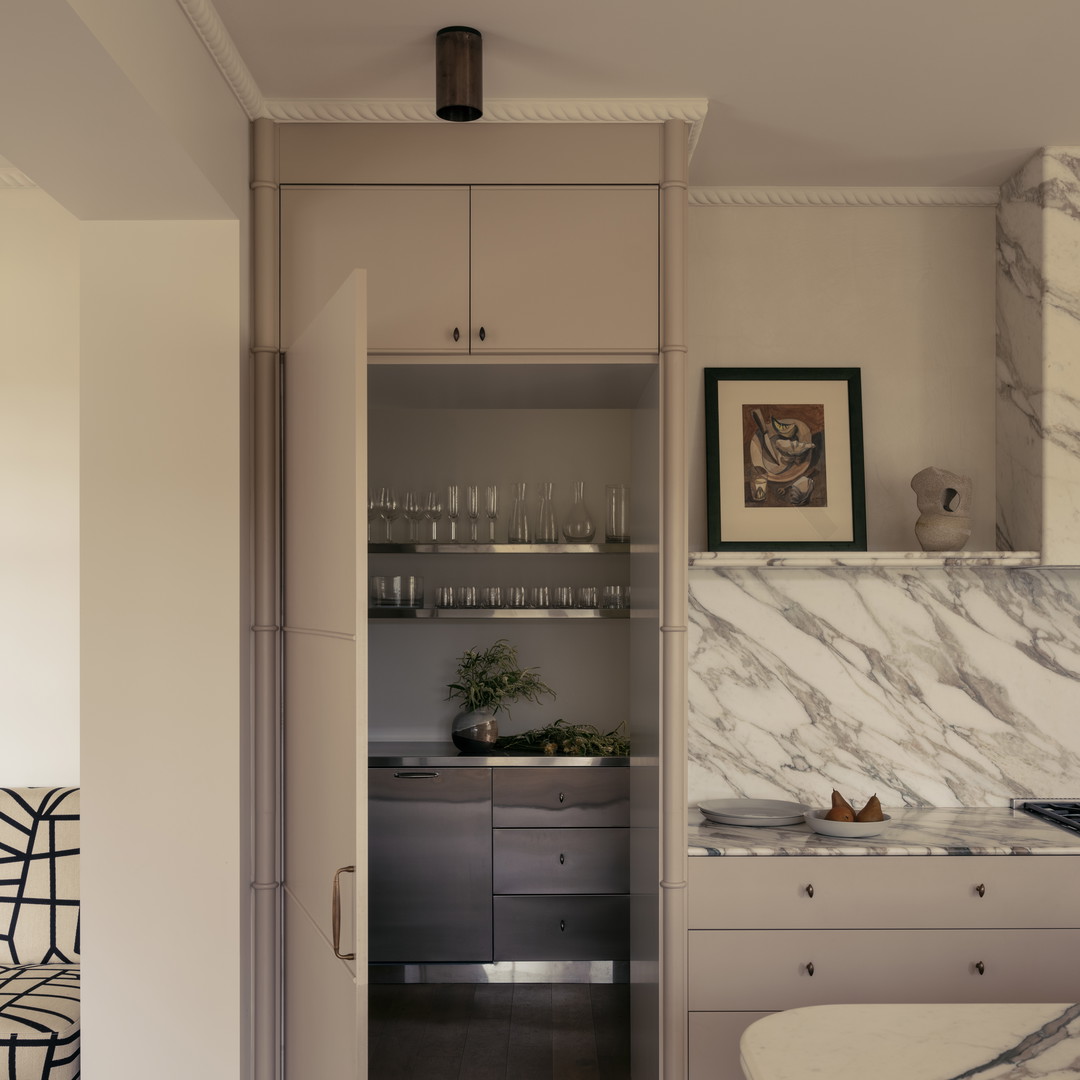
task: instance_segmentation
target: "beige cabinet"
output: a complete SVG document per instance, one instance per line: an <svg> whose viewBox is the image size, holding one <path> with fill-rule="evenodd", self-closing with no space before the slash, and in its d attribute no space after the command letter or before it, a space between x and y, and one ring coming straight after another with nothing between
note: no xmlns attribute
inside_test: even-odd
<svg viewBox="0 0 1080 1080"><path fill-rule="evenodd" d="M658 350L658 192L654 186L285 186L282 190L282 340L287 348L353 268L368 270L369 302L368 352L386 354L652 354Z"/></svg>
<svg viewBox="0 0 1080 1080"><path fill-rule="evenodd" d="M688 882L689 940L690 1079L741 1080L737 1040L746 1026L767 1012L826 1003L1025 1002L1078 999L1080 979L1074 960L1080 945L1080 860L1064 856L691 858Z"/></svg>

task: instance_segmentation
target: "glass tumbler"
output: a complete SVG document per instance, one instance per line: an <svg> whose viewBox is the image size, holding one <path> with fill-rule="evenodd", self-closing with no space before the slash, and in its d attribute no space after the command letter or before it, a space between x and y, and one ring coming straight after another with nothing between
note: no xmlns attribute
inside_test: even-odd
<svg viewBox="0 0 1080 1080"><path fill-rule="evenodd" d="M630 540L629 510L630 490L629 485L613 484L605 486L605 499L606 541L610 543L624 543Z"/></svg>

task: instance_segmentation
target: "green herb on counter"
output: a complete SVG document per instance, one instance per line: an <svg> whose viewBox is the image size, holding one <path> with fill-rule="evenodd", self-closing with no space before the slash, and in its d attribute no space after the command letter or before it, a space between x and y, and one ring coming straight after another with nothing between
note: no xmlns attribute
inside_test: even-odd
<svg viewBox="0 0 1080 1080"><path fill-rule="evenodd" d="M503 750L534 751L550 756L628 756L630 747L629 738L622 733L623 723L610 732L602 733L595 726L582 724L570 724L560 718L552 724L516 735L500 738L497 743L498 748Z"/></svg>

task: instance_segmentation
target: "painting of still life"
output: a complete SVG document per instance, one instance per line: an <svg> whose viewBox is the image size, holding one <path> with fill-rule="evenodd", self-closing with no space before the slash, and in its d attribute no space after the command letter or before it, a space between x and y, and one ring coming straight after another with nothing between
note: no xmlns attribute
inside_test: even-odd
<svg viewBox="0 0 1080 1080"><path fill-rule="evenodd" d="M866 533L860 368L762 368L705 368L705 408L707 511L709 551L759 551L866 550Z"/></svg>
<svg viewBox="0 0 1080 1080"><path fill-rule="evenodd" d="M819 404L746 404L742 405L745 485L744 502L745 507L790 506L828 506L825 449L825 408Z"/></svg>

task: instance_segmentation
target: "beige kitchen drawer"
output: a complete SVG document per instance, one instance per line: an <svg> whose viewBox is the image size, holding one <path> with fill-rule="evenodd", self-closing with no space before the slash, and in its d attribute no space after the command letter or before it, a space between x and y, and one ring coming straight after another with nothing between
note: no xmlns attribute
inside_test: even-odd
<svg viewBox="0 0 1080 1080"><path fill-rule="evenodd" d="M493 890L495 894L624 893L629 892L629 830L618 828L570 828L566 829L496 829L493 833Z"/></svg>
<svg viewBox="0 0 1080 1080"><path fill-rule="evenodd" d="M787 930L779 931L692 931L689 935L689 1008L693 1010L778 1010L825 1003L1036 1002L1080 1000L1080 930Z"/></svg>
<svg viewBox="0 0 1080 1080"><path fill-rule="evenodd" d="M688 888L689 927L693 929L816 928L901 928L1080 927L1080 858L1067 856L1016 856L828 856L772 858L742 857L698 857L689 859Z"/></svg>
<svg viewBox="0 0 1080 1080"><path fill-rule="evenodd" d="M617 767L524 767L493 770L493 826L517 828L530 827L604 827L629 825L629 769Z"/></svg>
<svg viewBox="0 0 1080 1080"><path fill-rule="evenodd" d="M629 960L629 896L574 896L495 896L493 900L494 918L494 958L496 962L510 960Z"/></svg>
<svg viewBox="0 0 1080 1080"><path fill-rule="evenodd" d="M739 1045L742 1034L751 1023L770 1013L756 1010L756 1012L690 1012L688 1025L689 1043L689 1080L745 1080L740 1064Z"/></svg>

